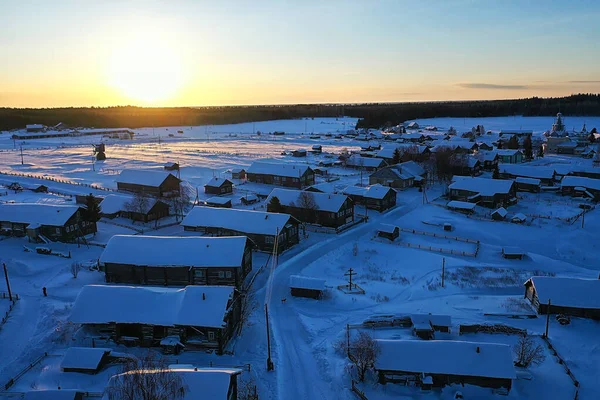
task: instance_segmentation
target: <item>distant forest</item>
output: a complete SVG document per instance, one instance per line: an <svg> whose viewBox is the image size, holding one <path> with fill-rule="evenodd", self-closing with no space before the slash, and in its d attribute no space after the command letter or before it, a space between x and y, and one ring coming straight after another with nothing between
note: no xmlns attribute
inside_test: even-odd
<svg viewBox="0 0 600 400"><path fill-rule="evenodd" d="M600 94L578 94L559 98L534 98L507 100L396 103L288 105L206 107L148 108L131 106L78 108L46 108L42 109L0 108L0 130L23 128L27 124L41 124L52 126L61 122L72 127L121 127L136 128L143 127L213 125L307 117L341 117L342 115L359 118L356 128L377 128L396 125L407 120L423 118L446 117L486 117L519 115L528 116L553 116L559 111L568 116L600 116Z"/></svg>

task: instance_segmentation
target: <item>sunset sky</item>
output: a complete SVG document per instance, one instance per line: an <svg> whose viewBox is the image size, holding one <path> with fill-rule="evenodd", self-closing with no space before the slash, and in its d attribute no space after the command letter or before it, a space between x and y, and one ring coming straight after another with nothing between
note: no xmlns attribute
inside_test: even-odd
<svg viewBox="0 0 600 400"><path fill-rule="evenodd" d="M181 106L334 102L392 102L466 99L487 99L566 95L579 92L600 92L600 1L429 0L347 1L326 0L278 1L254 0L207 1L59 0L0 0L0 107L102 106L132 104L147 106Z"/></svg>

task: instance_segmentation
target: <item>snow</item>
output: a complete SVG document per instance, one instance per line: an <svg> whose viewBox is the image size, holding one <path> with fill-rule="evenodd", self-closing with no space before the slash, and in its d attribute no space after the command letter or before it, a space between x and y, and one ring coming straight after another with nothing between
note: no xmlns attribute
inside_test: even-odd
<svg viewBox="0 0 600 400"><path fill-rule="evenodd" d="M475 177L464 177L457 180L449 186L449 189L462 190L481 194L483 196L492 196L496 194L504 194L509 192L514 182L511 180L498 180Z"/></svg>
<svg viewBox="0 0 600 400"><path fill-rule="evenodd" d="M348 199L346 195L315 192L306 192L298 190L284 189L277 188L273 189L267 200L267 204L269 203L272 197L277 197L282 205L289 206L295 205L296 207L300 207L300 195L303 193L309 193L314 200L318 210L332 212L338 212L344 203Z"/></svg>
<svg viewBox="0 0 600 400"><path fill-rule="evenodd" d="M337 191L334 185L334 184L327 182L323 182L313 185L306 189L312 188L324 193L336 193Z"/></svg>
<svg viewBox="0 0 600 400"><path fill-rule="evenodd" d="M257 211L240 209L230 209L196 206L187 214L181 223L182 226L196 227L200 227L222 228L245 233L252 234L275 235L277 230L282 231L291 218L288 214Z"/></svg>
<svg viewBox="0 0 600 400"><path fill-rule="evenodd" d="M424 324L430 327L433 326L451 327L451 317L448 315L421 314L411 314L410 317L412 324L415 325Z"/></svg>
<svg viewBox="0 0 600 400"><path fill-rule="evenodd" d="M370 157L364 157L356 154L349 157L346 162L346 165L356 167L377 168L386 163L382 159L378 158Z"/></svg>
<svg viewBox="0 0 600 400"><path fill-rule="evenodd" d="M223 205L225 205L232 201L231 200L230 198L214 196L209 198L208 198L204 201L208 204Z"/></svg>
<svg viewBox="0 0 600 400"><path fill-rule="evenodd" d="M30 391L25 394L24 399L27 400L73 400L77 399L77 394L81 393L76 390L61 389L63 390L44 390Z"/></svg>
<svg viewBox="0 0 600 400"><path fill-rule="evenodd" d="M55 205L47 204L24 204L0 204L0 221L8 221L16 223L33 224L38 224L52 226L62 226L79 210L78 206Z"/></svg>
<svg viewBox="0 0 600 400"><path fill-rule="evenodd" d="M350 186L346 187L342 192L343 194L348 195L352 195L359 196L367 198L376 199L383 199L392 189L388 187L383 186L380 184L376 184L368 187Z"/></svg>
<svg viewBox="0 0 600 400"><path fill-rule="evenodd" d="M377 231L385 233L393 234L394 232L398 227L394 225L388 224L380 224Z"/></svg>
<svg viewBox="0 0 600 400"><path fill-rule="evenodd" d="M288 163L288 164L272 162L262 161L256 161L247 169L246 173L259 174L263 174L279 176L286 177L298 178L302 176L307 171L309 167L307 165L295 164Z"/></svg>
<svg viewBox="0 0 600 400"><path fill-rule="evenodd" d="M450 208L455 209L470 210L474 210L476 205L475 203L464 202L462 201L452 200L447 203L447 207Z"/></svg>
<svg viewBox="0 0 600 400"><path fill-rule="evenodd" d="M169 175L173 175L169 171L159 170L144 170L126 169L121 172L116 180L121 183L141 185L154 187L158 187L166 180Z"/></svg>
<svg viewBox="0 0 600 400"><path fill-rule="evenodd" d="M535 276L529 279L534 285L539 300L541 304L547 304L550 299L552 305L570 307L596 309L600 309L600 279L582 279L566 277L555 277Z"/></svg>
<svg viewBox="0 0 600 400"><path fill-rule="evenodd" d="M508 213L506 209L504 207L500 207L500 208L494 211L494 213L496 213L502 217L502 218L506 217L507 213Z"/></svg>
<svg viewBox="0 0 600 400"><path fill-rule="evenodd" d="M118 213L126 209L127 204L133 200L133 197L124 195L110 194L105 197L100 203L101 213L104 214L113 214Z"/></svg>
<svg viewBox="0 0 600 400"><path fill-rule="evenodd" d="M533 178L517 177L515 180L515 182L519 183L532 185L539 186L541 185L541 181L538 179Z"/></svg>
<svg viewBox="0 0 600 400"><path fill-rule="evenodd" d="M325 291L325 280L303 276L297 275L291 275L289 281L289 288L296 288Z"/></svg>
<svg viewBox="0 0 600 400"><path fill-rule="evenodd" d="M423 373L443 374L482 377L509 379L515 379L516 375L513 364L511 347L501 344L449 341L385 340L377 340L381 353L375 363L375 368L379 370L386 370Z"/></svg>
<svg viewBox="0 0 600 400"><path fill-rule="evenodd" d="M172 288L95 285L88 285L83 287L74 304L70 318L71 322L79 324L138 323L142 324L164 326L189 326L221 328L224 324L224 318L228 308L228 304L234 293L234 287L218 286L188 286L182 289Z"/></svg>
<svg viewBox="0 0 600 400"><path fill-rule="evenodd" d="M588 189L600 190L600 179L586 178L588 177L571 176L569 175L562 178L561 185L563 187L582 187Z"/></svg>
<svg viewBox="0 0 600 400"><path fill-rule="evenodd" d="M555 171L553 168L530 166L519 165L501 164L499 167L499 172L522 177L538 179L546 179L550 180L553 179Z"/></svg>
<svg viewBox="0 0 600 400"><path fill-rule="evenodd" d="M228 237L178 237L156 236L122 235L115 235L109 241L100 258L100 263L111 263L133 265L155 266L166 267L170 266L205 267L233 267L242 265L247 240L246 236Z"/></svg>
<svg viewBox="0 0 600 400"><path fill-rule="evenodd" d="M67 349L61 364L61 368L76 369L95 371L99 366L101 361L104 356L111 352L111 349L107 348L97 348L75 347L71 347Z"/></svg>

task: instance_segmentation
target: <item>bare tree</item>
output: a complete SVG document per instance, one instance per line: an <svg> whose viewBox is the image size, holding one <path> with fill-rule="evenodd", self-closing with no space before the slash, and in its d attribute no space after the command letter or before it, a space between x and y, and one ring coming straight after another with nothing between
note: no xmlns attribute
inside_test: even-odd
<svg viewBox="0 0 600 400"><path fill-rule="evenodd" d="M238 383L238 393L237 400L258 400L257 386L255 381L253 377L249 377L241 380Z"/></svg>
<svg viewBox="0 0 600 400"><path fill-rule="evenodd" d="M250 317L257 308L258 304L255 297L255 293L248 284L244 284L241 290L241 295L239 296L240 306L240 318L237 327L238 334L240 334L243 328L249 325Z"/></svg>
<svg viewBox="0 0 600 400"><path fill-rule="evenodd" d="M147 212L150 205L150 196L143 192L136 192L133 197L132 200L126 203L125 206L126 211L133 213L137 213L144 214Z"/></svg>
<svg viewBox="0 0 600 400"><path fill-rule="evenodd" d="M182 218L185 213L190 205L193 195L193 189L186 185L180 184L179 196L169 198L169 205L176 217L176 221L178 222L180 217Z"/></svg>
<svg viewBox="0 0 600 400"><path fill-rule="evenodd" d="M296 206L302 209L303 218L304 222L318 222L318 214L316 211L320 209L312 192L302 191L298 197L298 202Z"/></svg>
<svg viewBox="0 0 600 400"><path fill-rule="evenodd" d="M366 332L360 332L358 336L350 342L349 356L356 367L359 381L364 381L367 371L372 368L380 352L379 346L372 336Z"/></svg>
<svg viewBox="0 0 600 400"><path fill-rule="evenodd" d="M535 339L525 333L519 339L514 348L514 351L517 358L516 365L522 367L527 368L531 365L539 365L545 360L545 356L543 347L540 343L536 344Z"/></svg>
<svg viewBox="0 0 600 400"><path fill-rule="evenodd" d="M73 277L73 278L77 278L78 275L82 267L82 264L79 262L75 262L71 263L71 273Z"/></svg>
<svg viewBox="0 0 600 400"><path fill-rule="evenodd" d="M453 174L452 159L454 155L453 150L449 147L441 147L436 150L434 158L434 167L435 173L440 183L444 183L450 181Z"/></svg>
<svg viewBox="0 0 600 400"><path fill-rule="evenodd" d="M122 373L115 376L110 380L106 390L109 400L160 400L183 399L187 389L184 385L183 381L180 375L168 368L167 362L164 358L155 356L153 352L148 352L143 358L128 359L123 367Z"/></svg>

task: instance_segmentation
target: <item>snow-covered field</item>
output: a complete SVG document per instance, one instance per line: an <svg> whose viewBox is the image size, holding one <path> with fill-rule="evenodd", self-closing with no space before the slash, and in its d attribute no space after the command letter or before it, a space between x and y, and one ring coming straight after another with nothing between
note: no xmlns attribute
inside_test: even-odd
<svg viewBox="0 0 600 400"><path fill-rule="evenodd" d="M427 190L428 204L423 204L423 194L414 188L398 193L397 207L382 214L369 210L369 221L338 235L308 232L300 244L281 255L268 289L269 268L262 269L253 284L259 306L250 325L231 345L232 355L218 356L201 352L185 352L174 361L201 366L251 365L250 371L243 374L255 378L261 399L351 399L350 378L346 370L348 359L334 349L336 342L345 337L347 324L360 324L373 314L424 313L447 314L452 317L453 331L446 339L515 344L516 336L479 334L458 335L458 324L499 323L541 334L545 330L545 318L517 319L484 314L533 313L531 307L523 299L523 281L532 275L570 276L596 279L600 270L600 212L597 208L586 215L585 226L560 220L577 215L579 201L552 193L519 195L519 203L508 212L547 216L523 225L472 218L440 207L444 187L436 184ZM115 190L115 175L125 168L158 168L168 161L181 163L181 178L199 189L199 199L205 198L201 187L213 176L229 177L228 169L247 166L260 157L316 165L343 148L356 149L368 143L349 139L334 139L335 134L354 127L355 119L343 118L279 121L207 127L180 127L135 129L141 135L130 141L106 140L108 160L91 165L92 143L99 143L100 137L28 140L23 146L23 165L21 161L20 143L13 143L8 133L0 134L0 172L42 176ZM0 259L7 264L13 291L21 297L6 324L0 328L0 385L46 351L51 354L10 388L14 392L60 386L100 391L111 371L93 377L59 372L60 356L70 344L91 345L74 340L75 327L66 322L73 303L82 285L103 282L103 274L85 269L74 279L70 272L70 263L96 261L103 249L98 246L57 245L64 251L71 251L72 260L24 251L28 240L13 238L0 241ZM600 399L596 378L600 373L599 322L574 318L569 326L561 326L551 317L549 337L581 383L580 399ZM547 360L517 378L508 399L573 398L574 386L556 359L546 350ZM369 399L450 399L459 388L468 399L506 398L479 387L450 388L425 394L414 388L370 382L360 384ZM39 194L26 191L15 194L0 186L0 201L73 203L72 193L104 192L87 186L0 174L0 185L15 182L48 184L53 194ZM510 117L472 119L450 118L418 120L420 125L454 126L460 131L482 123L486 129L532 129L539 133L550 128L553 117ZM456 251L452 254L401 246L374 238L379 223L480 241L476 258L459 254L474 251L474 244L401 232L399 241ZM320 301L290 297L287 282L294 273L327 280L328 296ZM185 235L178 225L155 230L137 223L119 227L112 221L100 221L94 243L105 244L112 235L144 229L144 234ZM269 298L275 372L266 372L266 338L263 302ZM238 182L232 198L235 207L240 207L238 199L247 193L269 193L270 186ZM343 168L328 168L338 180L332 183L341 187L361 181L359 172ZM344 274L350 267L357 273L356 281L365 291L364 295L345 294L335 288L347 282ZM591 160L549 155L532 163L542 165L591 164ZM377 338L414 338L407 328L369 329ZM322 144L324 154L298 158L280 154L285 150L308 149L314 144ZM517 246L528 252L524 260L506 260L500 255L504 246ZM568 129L600 126L600 118L567 118ZM267 254L254 253L254 274L267 262ZM452 223L453 231L447 234L442 228L444 222ZM282 137L267 134L275 130L287 132ZM135 352L140 350L118 346L118 351ZM442 263L446 273L445 285L441 285ZM249 207L264 210L264 202ZM42 287L47 287L49 297L42 297ZM318 140L308 138L313 133L322 135Z"/></svg>

